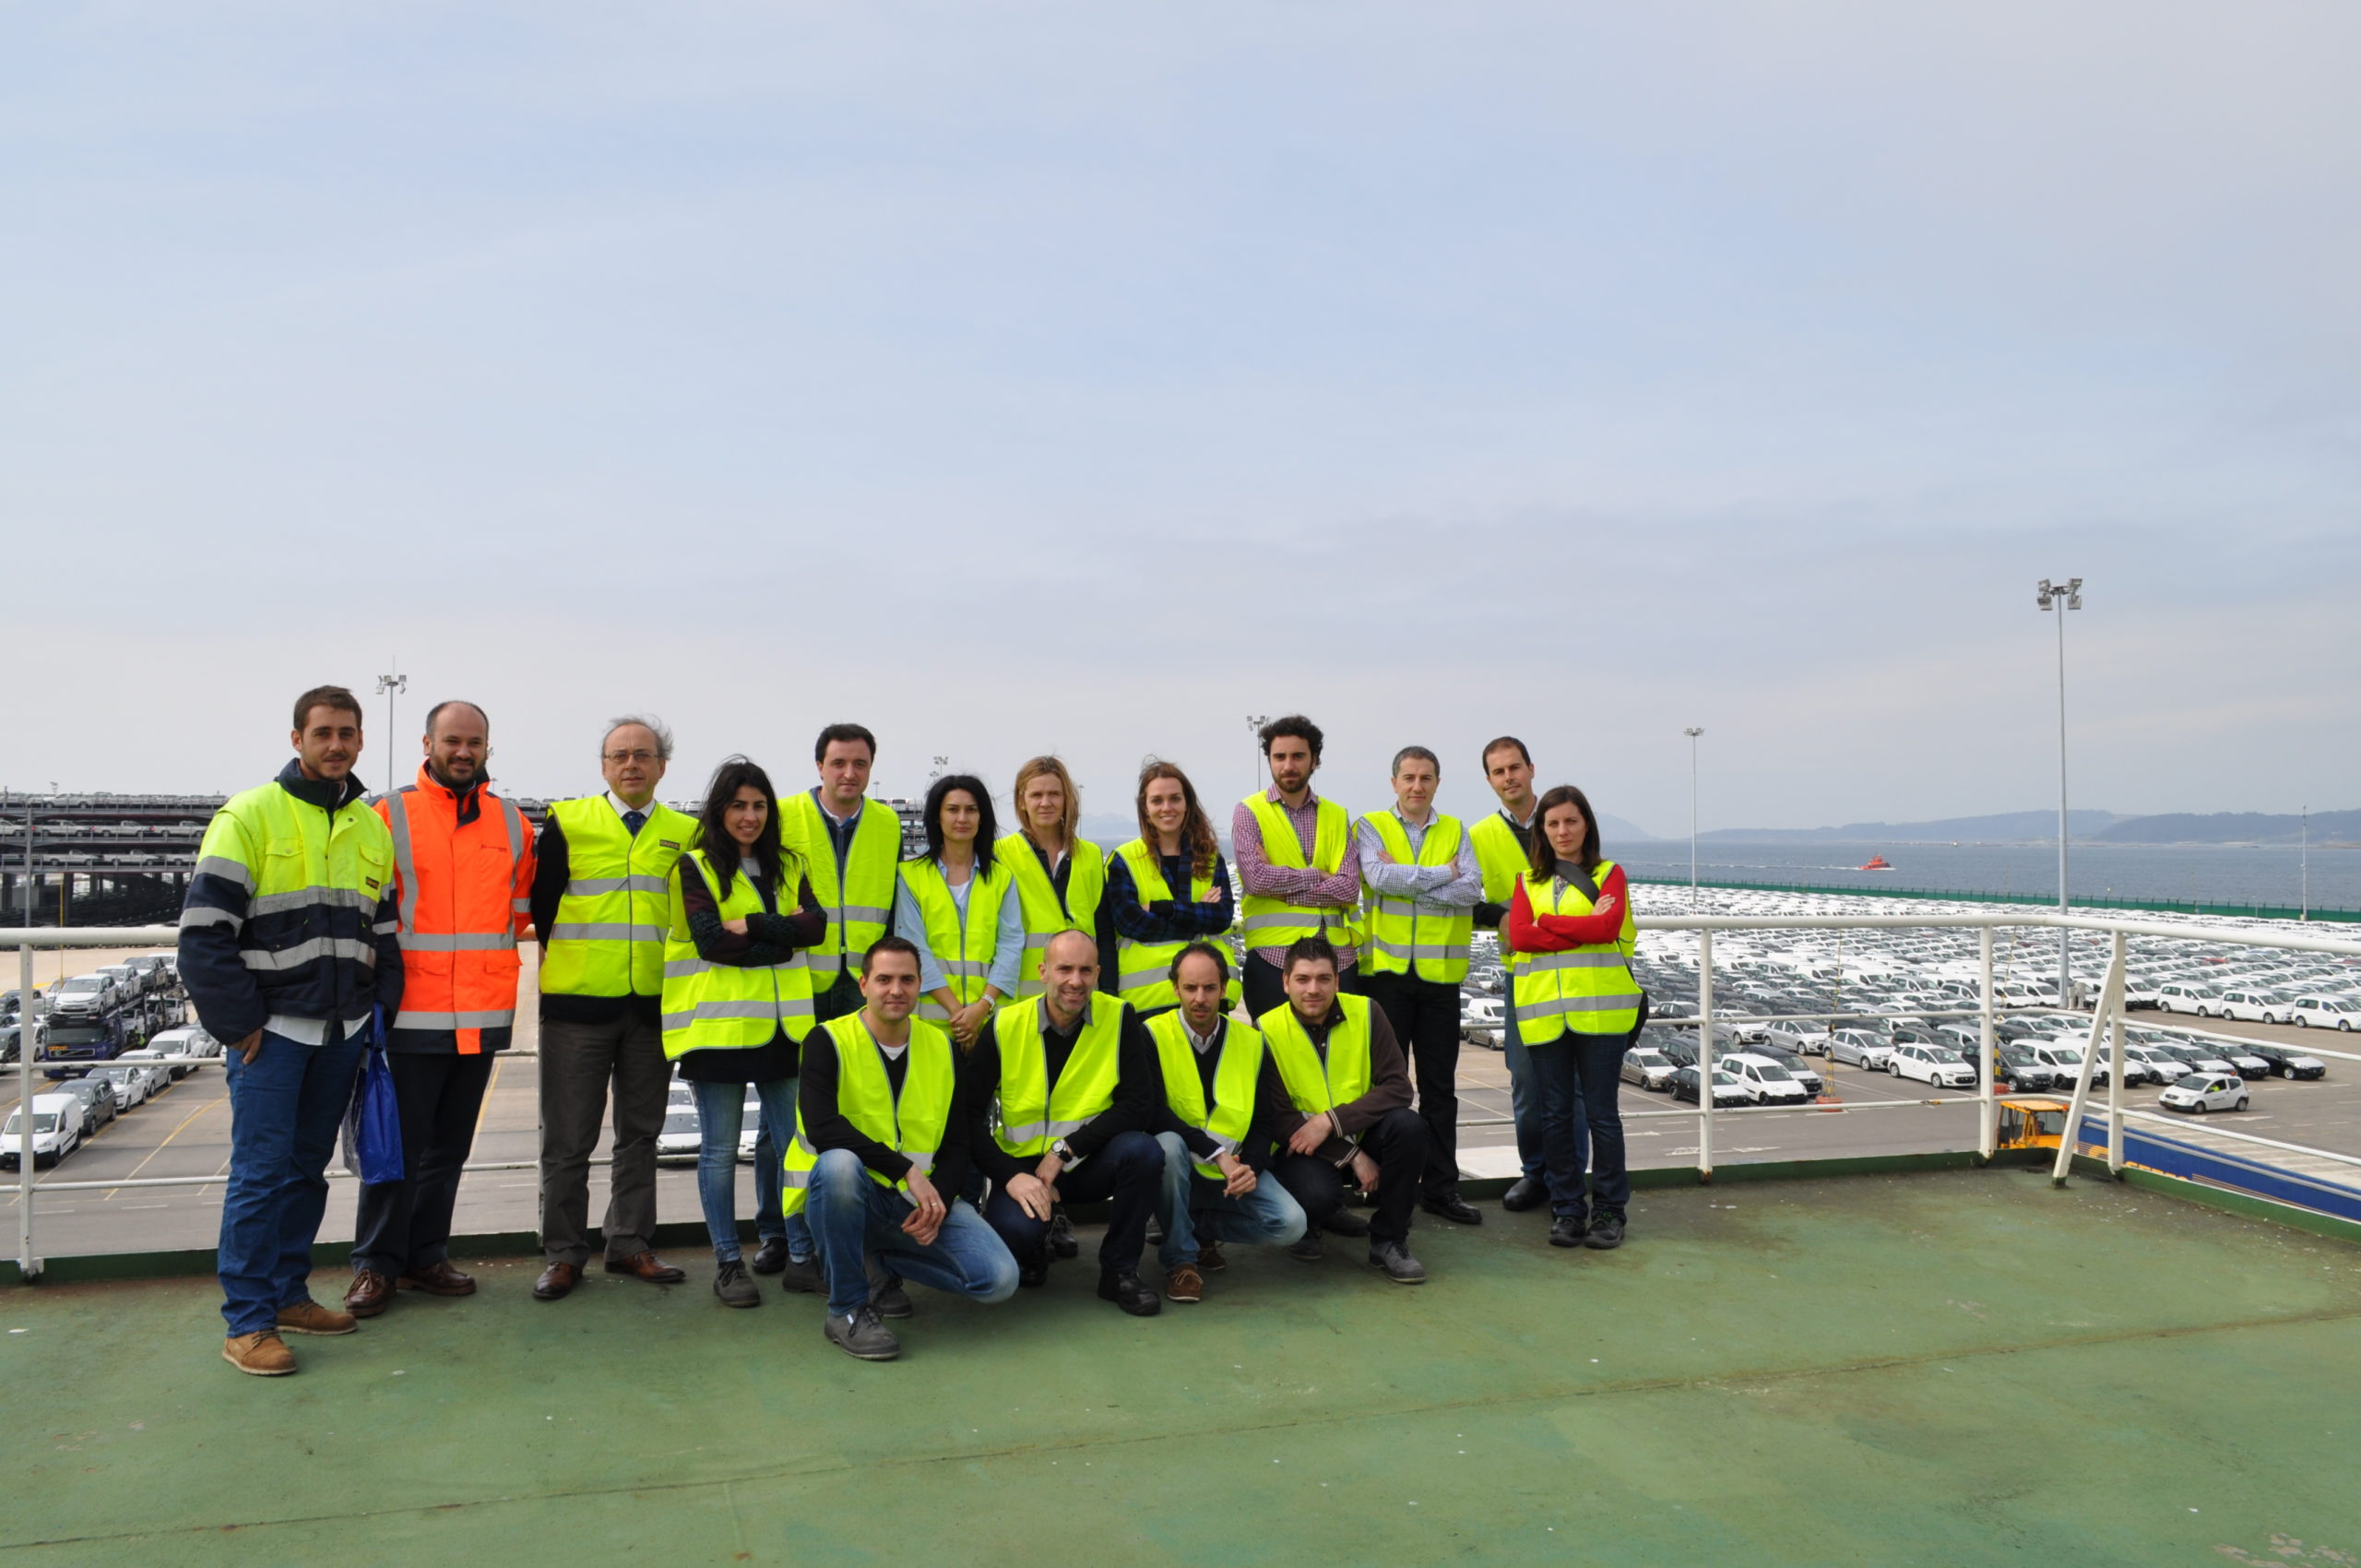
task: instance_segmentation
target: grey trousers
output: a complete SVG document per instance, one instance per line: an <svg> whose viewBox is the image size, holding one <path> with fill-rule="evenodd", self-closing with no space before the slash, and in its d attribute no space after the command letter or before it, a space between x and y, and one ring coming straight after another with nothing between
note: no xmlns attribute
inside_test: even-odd
<svg viewBox="0 0 2361 1568"><path fill-rule="evenodd" d="M605 1258L614 1262L651 1249L657 1218L655 1140L663 1126L670 1072L658 1025L627 1017L602 1025L544 1020L540 1025L540 1224L546 1258L582 1266L588 1261L588 1163L595 1150L611 1085L613 1094L611 1194L603 1223Z"/></svg>

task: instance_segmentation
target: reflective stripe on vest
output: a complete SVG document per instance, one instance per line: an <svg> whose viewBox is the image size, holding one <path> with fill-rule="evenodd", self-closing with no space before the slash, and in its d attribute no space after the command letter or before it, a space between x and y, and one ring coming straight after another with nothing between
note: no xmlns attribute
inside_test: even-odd
<svg viewBox="0 0 2361 1568"><path fill-rule="evenodd" d="M1006 861L996 853L990 876L971 869L964 914L939 866L928 858L901 862L900 881L922 916L930 951L956 1000L964 1006L983 997L995 953L1002 899L1007 896L1012 879ZM949 1015L941 1003L929 996L921 998L916 1016L929 1022L948 1022Z"/></svg>
<svg viewBox="0 0 2361 1568"><path fill-rule="evenodd" d="M1495 812L1476 822L1468 830L1483 878L1485 902L1505 906L1511 903L1519 875L1529 867L1529 851L1524 832L1510 822L1502 812ZM1513 974L1525 963L1528 956L1513 951L1502 930L1499 952L1504 967Z"/></svg>
<svg viewBox="0 0 2361 1568"><path fill-rule="evenodd" d="M314 963L346 961L374 968L377 910L394 870L390 833L379 814L354 801L332 812L299 801L275 782L243 791L225 802L208 826L200 848L197 871L243 884L251 892L239 937L241 960L247 969L275 978L265 986L265 1001L302 989L301 983L283 983L291 972ZM197 907L183 914L182 926L242 923L228 912ZM256 932L270 916L301 915L302 920L267 922L282 945L266 946ZM331 977L323 977L331 996L338 992Z"/></svg>
<svg viewBox="0 0 2361 1568"><path fill-rule="evenodd" d="M476 818L459 824L457 801L421 766L417 782L375 802L393 842L405 974L401 1005L388 1026L403 1031L453 1031L459 1054L481 1053L482 1029L513 1028L519 971L516 937L520 908L528 903L516 892L528 874L529 841L521 814L513 802L480 788Z"/></svg>
<svg viewBox="0 0 2361 1568"><path fill-rule="evenodd" d="M1180 1013L1171 1010L1148 1020L1147 1028L1157 1047L1168 1105L1175 1118L1212 1137L1221 1152L1235 1156L1252 1122L1257 1081L1264 1050L1259 1031L1234 1020L1221 1019L1217 1026L1223 1030L1215 1074L1214 1104L1208 1113L1196 1051ZM1199 1174L1212 1180L1223 1180L1218 1165L1198 1159L1192 1162Z"/></svg>
<svg viewBox="0 0 2361 1568"><path fill-rule="evenodd" d="M1443 913L1419 912L1417 898L1383 894L1368 883L1368 867L1363 868L1368 929L1360 963L1363 973L1409 973L1432 983L1458 985L1466 975L1473 928L1473 906L1454 909ZM1457 859L1464 830L1456 818L1438 814L1429 824L1418 850L1412 851L1406 827L1393 812L1380 812L1363 817L1397 865L1449 866Z"/></svg>
<svg viewBox="0 0 2361 1568"><path fill-rule="evenodd" d="M1170 966L1191 939L1224 945L1222 932L1162 942L1139 941L1117 935L1118 973L1116 988L1121 999L1141 1012L1177 1005L1178 996L1170 977ZM1134 838L1119 847L1116 852L1126 863L1142 910L1156 902L1172 900L1173 894L1163 873L1161 858L1149 849L1144 839ZM1212 902L1216 897L1209 868L1205 876L1192 876L1190 902L1200 904ZM1241 997L1237 964L1230 962L1227 999L1234 1006Z"/></svg>
<svg viewBox="0 0 2361 1568"><path fill-rule="evenodd" d="M1323 799L1318 802L1314 846L1311 861L1307 862L1293 823L1282 808L1261 792L1245 799L1262 831L1265 859L1274 866L1284 869L1316 869L1325 875L1338 872L1350 841L1349 815L1338 803ZM1248 949L1284 948L1305 936L1324 935L1338 947L1358 947L1361 938L1353 909L1293 904L1280 898L1248 893L1241 901L1243 936Z"/></svg>
<svg viewBox="0 0 2361 1568"><path fill-rule="evenodd" d="M837 1055L837 1111L861 1134L896 1150L923 1174L931 1175L946 1129L956 1079L955 1059L948 1034L931 1025L912 1019L901 1094L895 1096L883 1054L858 1012L823 1024ZM790 1216L802 1210L817 1153L807 1139L800 1100L794 1135L782 1158L783 1212ZM892 1181L873 1170L867 1171L873 1182L908 1194L907 1180Z"/></svg>
<svg viewBox="0 0 2361 1568"><path fill-rule="evenodd" d="M1049 939L1064 931L1078 930L1096 938L1097 911L1104 894L1105 855L1094 843L1077 837L1069 844L1067 888L1062 897L1031 840L1022 831L1005 836L995 843L995 867L1005 863L1014 878L1025 928L1025 946L1019 968L1016 997L1038 996L1044 989L1041 978Z"/></svg>
<svg viewBox="0 0 2361 1568"><path fill-rule="evenodd" d="M1527 1047L1548 1043L1569 1032L1595 1036L1626 1035L1637 1028L1641 992L1627 964L1637 930L1626 897L1618 941L1582 946L1564 953L1531 953L1514 976L1513 990L1519 1039ZM1586 916L1594 911L1592 899L1554 875L1536 887L1527 871L1518 878L1534 915ZM1592 874L1602 884L1615 865L1602 860Z"/></svg>
<svg viewBox="0 0 2361 1568"><path fill-rule="evenodd" d="M1282 1004L1255 1020L1297 1110L1310 1117L1355 1101L1368 1092L1371 1082L1370 1004L1366 998L1340 993L1335 999L1343 1014L1329 1033L1325 1061L1290 1004Z"/></svg>
<svg viewBox="0 0 2361 1568"><path fill-rule="evenodd" d="M669 890L670 923L664 951L660 1004L663 1049L669 1060L696 1050L756 1049L769 1044L781 1028L797 1040L808 1033L814 1015L812 977L800 951L776 966L752 967L706 961L698 953L687 924L681 878L693 873L701 877L723 921L767 912L743 861L724 893L705 851L693 849L674 869ZM806 873L794 851L786 851L775 900L790 906Z"/></svg>
<svg viewBox="0 0 2361 1568"><path fill-rule="evenodd" d="M1127 1009L1120 1000L1098 992L1090 997L1090 1009L1054 1087L1049 1083L1043 1026L1047 1003L1038 1000L1001 1008L991 1021L995 1047L1000 1054L1000 1087L993 1129L994 1139L1009 1156L1035 1158L1047 1152L1050 1143L1082 1129L1111 1106L1119 1079L1121 1024Z"/></svg>
<svg viewBox="0 0 2361 1568"><path fill-rule="evenodd" d="M550 928L541 933L545 950L540 987L547 993L610 997L660 994L668 922L669 875L681 856L696 844L697 820L653 801L639 834L633 836L604 795L554 802L548 808L567 844L569 877Z"/></svg>
<svg viewBox="0 0 2361 1568"><path fill-rule="evenodd" d="M842 970L848 955L855 968L872 944L889 929L902 846L901 819L888 807L865 800L853 829L849 868L839 868L827 819L810 791L789 797L781 802L782 842L801 853L816 898L827 912L827 931L823 942L804 954L817 991L825 991Z"/></svg>

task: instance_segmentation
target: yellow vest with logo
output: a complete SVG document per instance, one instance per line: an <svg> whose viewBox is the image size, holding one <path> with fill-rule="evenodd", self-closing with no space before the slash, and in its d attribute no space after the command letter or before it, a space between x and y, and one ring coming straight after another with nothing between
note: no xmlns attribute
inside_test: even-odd
<svg viewBox="0 0 2361 1568"><path fill-rule="evenodd" d="M1263 1015L1256 1022L1297 1110L1310 1117L1358 1099L1369 1091L1372 1079L1369 1000L1341 992L1336 999L1343 1015L1330 1031L1325 1063L1291 1004L1283 1004Z"/></svg>
<svg viewBox="0 0 2361 1568"><path fill-rule="evenodd" d="M1513 980L1518 1032L1525 1046L1546 1044L1569 1032L1599 1036L1627 1035L1637 1028L1640 988L1629 970L1629 958L1636 942L1636 929L1627 895L1618 940L1561 952L1527 954ZM1592 899L1554 875L1536 886L1528 869L1518 877L1534 915L1587 916L1595 911ZM1602 860L1592 873L1594 883L1603 884L1615 863Z"/></svg>
<svg viewBox="0 0 2361 1568"><path fill-rule="evenodd" d="M1312 869L1332 875L1340 868L1350 841L1350 818L1343 807L1324 798L1318 802L1314 847L1308 865L1293 825L1282 807L1259 792L1245 799L1261 829L1265 857L1271 865L1286 869ZM1248 893L1242 900L1244 940L1249 949L1285 948L1300 938L1322 934L1338 947L1358 947L1362 940L1353 909L1297 905L1276 897Z"/></svg>
<svg viewBox="0 0 2361 1568"><path fill-rule="evenodd" d="M1040 995L1044 988L1042 973L1049 939L1063 931L1075 930L1097 938L1097 916L1105 888L1105 854L1093 843L1078 838L1070 842L1068 885L1062 900L1031 840L1022 832L1009 834L995 843L995 868L1005 863L1014 877L1025 927L1025 947L1019 968L1016 997L1026 998Z"/></svg>
<svg viewBox="0 0 2361 1568"><path fill-rule="evenodd" d="M804 955L817 990L825 990L849 961L855 968L871 945L890 928L897 864L901 858L902 835L900 819L891 809L868 800L855 822L848 866L839 867L826 818L808 790L781 801L782 844L801 855L817 900L828 913L825 939Z"/></svg>
<svg viewBox="0 0 2361 1568"><path fill-rule="evenodd" d="M1226 1153L1236 1155L1251 1126L1255 1108L1256 1087L1264 1050L1261 1033L1236 1020L1219 1019L1222 1034L1215 1073L1214 1104L1207 1108L1196 1053L1181 1015L1176 1009L1148 1020L1147 1030L1157 1045L1168 1105L1175 1118L1210 1135ZM1218 1166L1200 1159L1193 1162L1198 1173L1213 1181L1224 1179Z"/></svg>
<svg viewBox="0 0 2361 1568"><path fill-rule="evenodd" d="M1170 965L1190 939L1161 942L1136 941L1117 935L1117 989L1121 998L1140 1011L1175 1006L1179 998L1170 978ZM1142 909L1159 900L1173 900L1174 895L1164 876L1160 856L1150 850L1144 838L1134 838L1119 847L1116 854L1125 861ZM1204 876L1192 876L1189 902L1203 904L1214 901L1216 894L1210 872ZM1235 1006L1242 993L1236 963L1231 962L1226 999ZM1220 932L1195 939L1224 946Z"/></svg>
<svg viewBox="0 0 2361 1568"><path fill-rule="evenodd" d="M1005 860L995 854L991 874L971 871L965 917L937 863L923 857L900 863L901 886L915 903L924 921L929 949L955 998L963 1006L983 997L995 955L1001 902L1007 895L1012 878ZM916 1016L931 1022L948 1022L949 1013L930 995L920 999Z"/></svg>
<svg viewBox="0 0 2361 1568"><path fill-rule="evenodd" d="M838 1111L858 1131L910 1158L921 1174L931 1175L948 1123L956 1080L955 1056L948 1033L934 1026L912 1019L902 1090L896 1096L879 1049L859 1012L821 1025L833 1041L838 1063ZM794 1135L783 1158L783 1213L792 1215L803 1209L817 1153L808 1140L800 1104ZM872 1182L908 1194L907 1179L890 1182L879 1172L868 1170Z"/></svg>
<svg viewBox="0 0 2361 1568"><path fill-rule="evenodd" d="M652 801L638 835L631 834L605 795L552 802L547 812L559 825L567 848L569 878L550 929L540 933L545 944L539 988L548 993L608 997L661 994L670 873L680 857L696 845L700 828L696 819Z"/></svg>
<svg viewBox="0 0 2361 1568"><path fill-rule="evenodd" d="M708 962L700 956L688 928L681 884L687 873L701 875L722 920L765 913L763 899L753 884L751 860L742 860L726 892L717 885L714 870L705 851L696 849L677 863L670 880L670 923L665 949L661 1008L664 1052L671 1060L694 1050L753 1049L769 1044L779 1028L798 1040L809 1032L814 1014L812 978L801 951L777 966L751 967ZM799 857L787 850L775 900L789 912L805 873Z"/></svg>
<svg viewBox="0 0 2361 1568"><path fill-rule="evenodd" d="M1519 875L1530 866L1529 853L1525 835L1497 811L1474 823L1468 829L1483 878L1485 902L1507 906L1511 901ZM1513 974L1525 964L1525 956L1510 948L1504 923L1499 950L1503 967Z"/></svg>
<svg viewBox="0 0 2361 1568"><path fill-rule="evenodd" d="M1369 883L1363 868L1368 937L1359 964L1364 974L1415 973L1418 980L1455 986L1466 978L1473 929L1473 906L1455 909L1445 914L1418 913L1416 898L1382 893ZM1405 826L1393 812L1379 812L1364 818L1397 864L1430 867L1452 865L1463 841L1463 826L1455 817L1435 815L1414 855Z"/></svg>
<svg viewBox="0 0 2361 1568"><path fill-rule="evenodd" d="M991 1025L1000 1058L999 1099L992 1135L1004 1152L1018 1158L1039 1158L1056 1139L1069 1135L1110 1107L1119 1083L1121 1027L1127 1008L1120 999L1097 992L1091 995L1089 1013L1054 1086L1049 1084L1043 1028L1046 1004L1038 999L1001 1008Z"/></svg>

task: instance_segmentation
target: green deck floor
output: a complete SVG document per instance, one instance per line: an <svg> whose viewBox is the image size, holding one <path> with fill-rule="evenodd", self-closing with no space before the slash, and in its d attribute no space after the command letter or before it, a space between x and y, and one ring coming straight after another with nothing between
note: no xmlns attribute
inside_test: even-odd
<svg viewBox="0 0 2361 1568"><path fill-rule="evenodd" d="M0 1561L50 1563L537 1563L1122 1564L1546 1562L1667 1563L2352 1563L2361 1546L2361 1250L2165 1197L2081 1180L2062 1194L2028 1171L1811 1180L1642 1194L1631 1246L1613 1255L1548 1250L1542 1216L1490 1214L1480 1230L1419 1226L1428 1287L1392 1287L1337 1245L1320 1266L1244 1253L1197 1306L1135 1322L1094 1299L1088 1256L1002 1309L978 1309L920 1290L900 1363L862 1366L824 1345L811 1298L731 1313L711 1300L702 1270L672 1290L600 1277L554 1306L528 1300L531 1263L491 1261L473 1300L400 1302L351 1338L294 1341L305 1371L290 1380L244 1379L220 1361L210 1281L40 1287L2 1292Z"/></svg>

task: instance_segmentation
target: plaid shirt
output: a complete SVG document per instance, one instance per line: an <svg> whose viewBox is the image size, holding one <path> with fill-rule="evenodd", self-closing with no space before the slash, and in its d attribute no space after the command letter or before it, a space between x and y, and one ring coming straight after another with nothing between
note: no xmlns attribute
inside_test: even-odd
<svg viewBox="0 0 2361 1568"><path fill-rule="evenodd" d="M1249 803L1241 802L1233 809L1232 849L1239 878L1245 894L1282 898L1298 905L1350 909L1359 902L1361 875L1358 845L1348 830L1344 856L1335 873L1323 873L1311 866L1321 798L1309 790L1301 807L1288 807L1275 786L1265 792L1265 800L1280 808L1293 826L1306 866L1303 870L1272 866L1264 844L1260 822ZM1283 948L1255 948L1252 954L1276 968L1284 957ZM1339 972L1354 964L1358 950L1348 945L1337 946Z"/></svg>

